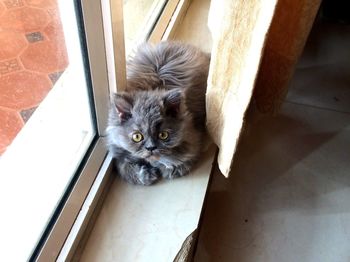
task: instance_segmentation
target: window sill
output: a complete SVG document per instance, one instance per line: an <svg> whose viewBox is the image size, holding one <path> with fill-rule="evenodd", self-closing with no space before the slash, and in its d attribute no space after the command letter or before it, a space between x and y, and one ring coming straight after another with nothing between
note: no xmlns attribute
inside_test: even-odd
<svg viewBox="0 0 350 262"><path fill-rule="evenodd" d="M124 261L169 261L173 261L187 238L199 225L202 210L216 152L216 148L212 145L203 156L198 167L187 176L170 181L166 180L150 187L134 186L121 181L118 177L111 182L110 188L105 199L101 197L99 201L103 201L102 205L98 204L92 217L78 246L72 250L76 250L73 261ZM205 51L210 51L211 45L210 33L206 25L210 1L194 1L186 0L179 3L180 8L174 14L169 26L169 31L164 34L162 40L170 39L184 41L200 47Z"/></svg>
<svg viewBox="0 0 350 262"><path fill-rule="evenodd" d="M84 248L81 254L81 261L144 261L151 257L153 261L172 261L181 248L184 241L198 226L204 200L214 159L216 147L211 146L204 155L200 163L190 175L172 180L164 180L150 187L136 186L130 185L117 178L113 181L109 192L103 204L102 208Z"/></svg>

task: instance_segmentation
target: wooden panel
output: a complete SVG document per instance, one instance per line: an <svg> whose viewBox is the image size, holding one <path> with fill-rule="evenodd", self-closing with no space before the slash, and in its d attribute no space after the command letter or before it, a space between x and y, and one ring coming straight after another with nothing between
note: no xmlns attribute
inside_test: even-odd
<svg viewBox="0 0 350 262"><path fill-rule="evenodd" d="M268 113L276 113L280 107L287 92L289 82L294 72L295 66L303 49L320 5L320 0L279 0L276 8L276 12L269 31L264 54L258 76L254 93L258 108L260 111Z"/></svg>

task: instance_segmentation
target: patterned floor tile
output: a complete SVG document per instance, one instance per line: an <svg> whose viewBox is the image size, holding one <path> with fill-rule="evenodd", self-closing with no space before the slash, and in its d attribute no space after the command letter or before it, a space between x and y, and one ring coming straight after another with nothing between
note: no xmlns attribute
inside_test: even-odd
<svg viewBox="0 0 350 262"><path fill-rule="evenodd" d="M68 58L65 46L63 43L59 43L50 41L42 41L44 42L39 42L34 45L30 45L20 56L21 61L25 68L32 71L40 72L45 73L49 73L63 70L67 67L68 63Z"/></svg>
<svg viewBox="0 0 350 262"><path fill-rule="evenodd" d="M4 13L6 9L4 5L0 2L0 16Z"/></svg>
<svg viewBox="0 0 350 262"><path fill-rule="evenodd" d="M1 30L0 33L0 61L2 60L6 60L17 56L28 44L24 36L19 32L18 32L11 30Z"/></svg>
<svg viewBox="0 0 350 262"><path fill-rule="evenodd" d="M23 0L6 0L4 1L3 1L5 5L8 9L22 7L24 6Z"/></svg>
<svg viewBox="0 0 350 262"><path fill-rule="evenodd" d="M0 155L3 153L19 131L32 115L37 107L46 96L68 65L68 58L58 9L57 0L2 0L0 3L0 56Z"/></svg>
<svg viewBox="0 0 350 262"><path fill-rule="evenodd" d="M48 8L57 7L57 0L26 0L27 5L28 5L41 8Z"/></svg>
<svg viewBox="0 0 350 262"><path fill-rule="evenodd" d="M22 69L22 67L19 63L17 59L13 59L2 61L0 61L0 76L3 75L13 72L18 71Z"/></svg>
<svg viewBox="0 0 350 262"><path fill-rule="evenodd" d="M39 74L23 71L15 73L6 75L0 78L0 106L17 110L21 110L31 108L37 106L45 97L50 90L52 85L50 81L47 76Z"/></svg>
<svg viewBox="0 0 350 262"><path fill-rule="evenodd" d="M43 34L42 36L41 32L34 32L32 33L26 34L26 39L27 37L28 42L32 43L42 41L44 40Z"/></svg>
<svg viewBox="0 0 350 262"><path fill-rule="evenodd" d="M43 31L51 41L55 41L64 42L64 33L62 29L62 25L60 21L56 19L53 19L44 29Z"/></svg>
<svg viewBox="0 0 350 262"><path fill-rule="evenodd" d="M11 9L3 15L0 19L0 23L3 29L18 31L23 32L27 32L40 31L40 29L48 23L50 19L48 13L44 10L36 8L24 7L21 8Z"/></svg>
<svg viewBox="0 0 350 262"><path fill-rule="evenodd" d="M61 72L55 72L48 75L53 85L55 84L60 77L64 71L59 71Z"/></svg>
<svg viewBox="0 0 350 262"><path fill-rule="evenodd" d="M21 129L23 126L23 122L21 118L17 112L15 111L5 110L7 109L0 108L0 154L2 154L10 144L15 137Z"/></svg>
<svg viewBox="0 0 350 262"><path fill-rule="evenodd" d="M36 109L38 107L33 107L35 108L32 108L24 110L21 111L20 114L24 122L26 123L32 115Z"/></svg>
<svg viewBox="0 0 350 262"><path fill-rule="evenodd" d="M60 21L61 17L59 13L58 7L56 6L54 7L50 7L46 9L51 19L56 21Z"/></svg>

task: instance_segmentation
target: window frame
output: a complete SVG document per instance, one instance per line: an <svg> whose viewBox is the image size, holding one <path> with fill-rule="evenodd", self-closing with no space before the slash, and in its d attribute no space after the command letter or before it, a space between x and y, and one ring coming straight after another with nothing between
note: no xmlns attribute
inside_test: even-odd
<svg viewBox="0 0 350 262"><path fill-rule="evenodd" d="M93 224L93 215L107 193L112 177L112 156L108 153L105 145L106 135L105 131L107 126L110 97L110 92L115 92L117 87L118 91L126 89L126 69L123 18L123 0L101 0L97 1L85 0L76 0L80 26L83 30L83 49L86 48L88 70L91 80L93 102L96 118L97 136L79 170L76 181L71 183L70 188L61 201L59 207L33 253L29 261L50 261L55 260L64 261L72 259L79 246L81 240L85 237L86 229ZM192 0L168 0L147 40L154 43L171 38L175 32L178 21L182 19L189 5ZM114 64L115 78L110 78L111 73L108 59L110 59L111 51L106 48L105 37L106 28L103 19L103 13L106 2L109 7L114 50L112 58Z"/></svg>
<svg viewBox="0 0 350 262"><path fill-rule="evenodd" d="M104 139L108 118L108 111L109 97L109 86L106 57L101 5L99 1L75 1L78 24L81 30L81 35L82 47L88 57L84 57L87 68L87 78L91 80L92 94L93 99L92 104L93 110L95 110L97 135L85 157L76 175L77 179L72 180L60 202L55 213L51 219L31 257L30 260L43 261L51 261L57 258L65 242L91 188L102 166L106 159L107 153ZM104 175L108 176L110 172L105 172Z"/></svg>

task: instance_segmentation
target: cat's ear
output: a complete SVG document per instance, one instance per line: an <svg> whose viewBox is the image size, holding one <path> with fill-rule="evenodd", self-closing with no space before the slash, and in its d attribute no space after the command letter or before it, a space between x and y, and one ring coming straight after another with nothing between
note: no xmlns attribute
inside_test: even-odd
<svg viewBox="0 0 350 262"><path fill-rule="evenodd" d="M166 111L166 114L173 117L177 117L179 113L181 108L181 104L183 99L184 94L183 93L180 89L174 89L169 91L164 95L163 99L164 107Z"/></svg>
<svg viewBox="0 0 350 262"><path fill-rule="evenodd" d="M133 106L133 99L131 95L127 93L123 92L124 93L118 93L114 94L113 98L113 102L117 112L119 118L122 123L132 117L131 111Z"/></svg>

